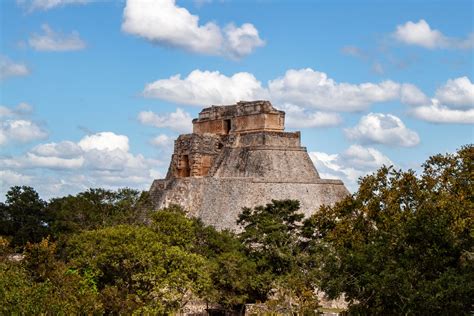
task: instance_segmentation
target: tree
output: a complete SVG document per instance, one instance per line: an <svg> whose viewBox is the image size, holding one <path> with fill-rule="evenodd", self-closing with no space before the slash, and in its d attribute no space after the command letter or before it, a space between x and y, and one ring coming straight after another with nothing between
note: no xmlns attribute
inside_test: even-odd
<svg viewBox="0 0 474 316"><path fill-rule="evenodd" d="M208 259L210 275L212 282L212 287L205 297L210 301L220 304L225 309L241 312L247 302L255 301L254 295L257 291L259 285L255 277L257 275L256 264L247 254L245 248L234 233L226 230L222 231L218 231L213 227L204 225L198 220L194 220L195 227L194 244L194 251Z"/></svg>
<svg viewBox="0 0 474 316"><path fill-rule="evenodd" d="M133 312L159 314L175 312L183 308L189 300L198 297L210 287L210 281L205 258L187 251L181 247L163 243L159 235L149 228L145 226L118 225L101 229L83 232L70 238L67 247L67 253L70 264L82 274L87 273L92 275L100 292L107 313L129 314Z"/></svg>
<svg viewBox="0 0 474 316"><path fill-rule="evenodd" d="M149 201L147 192L141 192L127 188L114 191L102 189L98 188L79 193L75 196L71 195L64 197L52 199L48 205L47 210L50 220L51 231L55 237L70 235L77 232L121 224L143 224L147 219L148 213L152 208Z"/></svg>
<svg viewBox="0 0 474 316"><path fill-rule="evenodd" d="M240 233L239 238L247 247L252 256L258 260L259 264L262 269L268 269L275 274L284 274L292 270L295 264L295 257L298 249L297 245L299 234L300 223L304 216L302 213L298 213L299 209L299 201L293 200L281 200L283 201L271 200L273 201L265 206L258 206L253 209L248 208L244 208L242 213L239 215L237 223L245 229Z"/></svg>
<svg viewBox="0 0 474 316"><path fill-rule="evenodd" d="M34 244L27 243L23 260L17 260L8 256L0 257L0 314L11 315L38 315L101 314L103 310L97 294L97 290L91 280L83 277L71 270L62 262L56 259L56 244L44 238L40 243Z"/></svg>
<svg viewBox="0 0 474 316"><path fill-rule="evenodd" d="M150 227L157 236L157 239L161 240L161 242L167 245L180 247L188 251L192 251L194 249L194 245L196 232L195 219L187 218L184 210L179 205L170 205L169 207L158 210L152 213Z"/></svg>
<svg viewBox="0 0 474 316"><path fill-rule="evenodd" d="M358 192L332 207L324 206L304 223L303 233L308 251L314 262L321 263L312 269L313 277L318 280L320 287L333 299L344 293L350 304L350 311L357 313L380 314L468 314L472 312L474 293L474 248L473 216L474 202L473 169L474 147L470 145L462 148L456 154L438 155L430 158L423 166L424 170L420 178L412 170L404 172L385 167L361 180Z"/></svg>
<svg viewBox="0 0 474 316"><path fill-rule="evenodd" d="M38 194L33 188L26 186L14 186L7 192L5 203L0 203L0 235L11 237L11 246L23 246L28 242L38 242L50 232L47 223L46 202L40 199Z"/></svg>
<svg viewBox="0 0 474 316"><path fill-rule="evenodd" d="M314 283L306 277L306 271L302 263L304 257L300 243L301 235L301 222L304 216L299 210L299 201L293 200L274 200L265 206L258 206L253 209L244 208L238 219L237 223L243 226L243 230L239 235L241 242L245 245L249 256L256 264L256 274L253 281L257 284L253 298L265 302L271 295L271 300L277 305L281 312L288 313L313 313L318 305L318 299L315 293Z"/></svg>

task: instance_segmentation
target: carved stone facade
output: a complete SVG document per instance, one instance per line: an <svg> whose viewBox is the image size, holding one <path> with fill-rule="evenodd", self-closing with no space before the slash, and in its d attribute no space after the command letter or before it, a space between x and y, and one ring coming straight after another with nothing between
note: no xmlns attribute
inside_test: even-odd
<svg viewBox="0 0 474 316"><path fill-rule="evenodd" d="M276 109L267 101L241 102L228 106L213 106L202 110L198 118L193 120L193 133L179 136L174 145L174 150L166 178L153 181L150 191L155 207L161 208L171 204L178 204L184 207L190 215L200 217L206 224L214 226L219 229L237 229L235 222L242 207L252 207L269 203L273 199L298 199L301 203L301 210L308 216L315 211L323 204L333 204L349 193L341 180L321 179L308 155L305 147L301 147L300 132L284 132L285 113Z"/></svg>

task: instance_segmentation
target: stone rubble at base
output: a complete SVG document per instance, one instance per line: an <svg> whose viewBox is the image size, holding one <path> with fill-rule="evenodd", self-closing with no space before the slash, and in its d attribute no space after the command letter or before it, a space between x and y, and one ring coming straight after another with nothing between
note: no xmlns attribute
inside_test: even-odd
<svg viewBox="0 0 474 316"><path fill-rule="evenodd" d="M295 199L300 201L302 212L307 216L318 210L322 204L333 204L350 194L341 180L321 179L305 148L300 144L300 132L284 132L285 113L274 108L269 101L240 102L234 105L209 107L202 110L198 118L193 120L193 133L180 135L174 145L174 150L166 178L155 180L149 190L154 205L157 209L173 204L181 205L191 216L199 217L206 224L221 229L239 230L236 223L237 218L243 207L253 207L267 204L272 200Z"/></svg>

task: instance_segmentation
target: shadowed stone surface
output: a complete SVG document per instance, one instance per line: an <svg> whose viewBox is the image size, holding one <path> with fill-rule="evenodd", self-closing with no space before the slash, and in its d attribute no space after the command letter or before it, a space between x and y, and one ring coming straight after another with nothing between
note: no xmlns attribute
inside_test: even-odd
<svg viewBox="0 0 474 316"><path fill-rule="evenodd" d="M333 204L349 194L341 180L321 179L306 150L300 143L300 132L283 132L285 113L277 110L267 101L241 102L228 106L213 106L202 110L198 118L193 120L193 133L179 136L175 143L174 150L166 178L154 181L149 190L156 208L162 208L174 203L184 207L190 215L201 218L205 224L212 225L219 229L230 229L237 230L236 220L243 207L253 207L271 202L272 199L298 199L301 203L301 210L307 217L324 204Z"/></svg>

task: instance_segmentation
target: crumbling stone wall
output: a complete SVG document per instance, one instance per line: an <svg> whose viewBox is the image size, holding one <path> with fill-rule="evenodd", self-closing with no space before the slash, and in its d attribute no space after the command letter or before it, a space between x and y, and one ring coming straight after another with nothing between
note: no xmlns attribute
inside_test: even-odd
<svg viewBox="0 0 474 316"><path fill-rule="evenodd" d="M172 156L170 166L168 171L167 178L175 177L180 178L188 177L205 176L207 175L212 165L215 158L219 153L223 145L219 136L208 134L204 135L194 134L180 135L175 142L174 152Z"/></svg>
<svg viewBox="0 0 474 316"><path fill-rule="evenodd" d="M205 109L200 113L198 118L193 120L193 134L201 134L210 133L220 135L225 135L233 133L240 133L256 131L284 131L284 112L275 109L269 101L254 101L252 102L239 102L235 105L227 106L213 106Z"/></svg>

